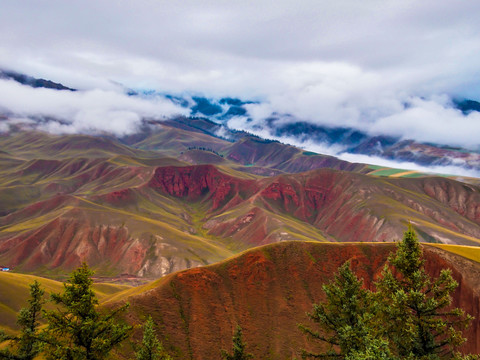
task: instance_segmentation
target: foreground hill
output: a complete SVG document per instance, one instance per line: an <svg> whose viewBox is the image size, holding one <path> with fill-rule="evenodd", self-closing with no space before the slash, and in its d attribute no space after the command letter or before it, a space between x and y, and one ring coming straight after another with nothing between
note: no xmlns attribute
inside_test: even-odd
<svg viewBox="0 0 480 360"><path fill-rule="evenodd" d="M93 287L103 306L114 307L127 301L131 304L125 319L133 325L142 324L148 316L153 316L157 334L174 359L220 359L220 349L230 349L232 334L237 324L243 327L248 352L253 353L257 359L284 359L299 358L300 349L305 348L318 351L323 346L308 341L296 326L300 323L311 325L305 313L312 310L312 304L325 300L321 285L331 281L339 265L350 259L354 273L363 278L366 287L373 288L373 281L378 278L390 252L395 250L395 244L353 243L338 244L290 241L255 248L218 263L203 267L177 272L145 285L134 288L118 285L96 283ZM437 277L441 269L450 268L459 285L453 296L453 305L461 307L476 318L465 334L468 340L462 351L467 353L479 353L480 346L480 249L448 245L423 246L427 272ZM15 332L15 319L20 308L25 306L28 295L28 285L36 279L41 282L47 293L61 292L63 287L61 282L20 274L0 273L0 328ZM134 356L129 342L117 350L115 357L129 359ZM139 343L142 336L140 327L136 325L131 341ZM471 259L466 258L457 254L467 254Z"/></svg>
<svg viewBox="0 0 480 360"><path fill-rule="evenodd" d="M284 242L254 249L217 264L176 273L139 288L128 290L115 296L108 302L108 306L127 301L131 304L127 320L133 324L142 323L148 315L152 316L165 346L176 359L220 359L220 349L231 349L231 336L237 324L243 327L247 348L257 359L288 359L299 356L300 349L318 346L309 342L297 328L298 323L308 323L306 312L311 310L312 303L324 300L322 284L330 281L338 267L347 260L351 260L354 272L365 280L365 285L371 288L373 280L379 276L389 253L395 249L394 244L342 244L299 242ZM462 351L474 353L480 352L480 266L478 262L472 261L445 250L424 245L427 272L436 277L442 268L451 268L459 286L454 294L454 306L462 307L477 319L465 334L469 340ZM134 337L139 340L141 335L138 330ZM123 357L128 358L129 354L123 353Z"/></svg>
<svg viewBox="0 0 480 360"><path fill-rule="evenodd" d="M18 271L35 273L55 277L73 269L84 259L101 275L110 276L129 274L140 277L155 278L179 270L213 263L255 246L287 240L336 241L391 241L400 238L409 220L425 242L478 245L480 237L480 187L441 177L407 178L382 178L362 174L366 165L347 163L331 157L307 153L294 147L250 137L243 138L233 143L212 137L191 124L177 123L177 127L155 123L156 131L120 142L111 138L77 135L60 136L36 132L23 132L0 136L0 265L12 267Z"/></svg>

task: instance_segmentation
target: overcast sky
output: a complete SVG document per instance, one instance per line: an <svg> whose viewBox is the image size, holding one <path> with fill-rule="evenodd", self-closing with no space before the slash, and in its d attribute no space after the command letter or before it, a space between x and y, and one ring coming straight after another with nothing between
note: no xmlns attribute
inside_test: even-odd
<svg viewBox="0 0 480 360"><path fill-rule="evenodd" d="M99 115L106 116L110 124L119 115L122 131L129 132L139 117L159 112L170 114L181 110L157 103L140 112L141 102L112 106L122 89L118 84L133 88L179 93L199 93L209 96L232 96L262 100L263 104L250 108L255 124L261 124L264 117L273 111L288 113L304 120L322 124L355 126L373 133L388 133L424 141L434 141L477 148L479 143L480 117L476 114L465 116L451 108L450 97L480 99L480 2L451 0L394 1L384 0L219 1L105 0L1 0L0 5L0 67L50 79L71 87L87 90L90 95L61 95L62 114L69 113L75 116L79 128L92 126L92 113L83 118L79 114L94 101L108 100L106 105L97 105ZM20 105L27 116L42 104L44 113L56 115L56 100L34 90ZM8 109L13 107L5 95L23 92L9 82L0 86L0 106Z"/></svg>

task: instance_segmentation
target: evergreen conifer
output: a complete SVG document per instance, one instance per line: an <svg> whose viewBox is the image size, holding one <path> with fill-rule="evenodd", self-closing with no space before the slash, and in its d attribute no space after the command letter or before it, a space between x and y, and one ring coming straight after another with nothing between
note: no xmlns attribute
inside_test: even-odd
<svg viewBox="0 0 480 360"><path fill-rule="evenodd" d="M51 299L54 303L61 306L55 310L45 312L45 316L48 321L48 326L45 339L48 350L46 357L50 360L98 360L105 359L113 348L128 337L131 327L119 322L115 319L116 315L126 310L129 304L104 314L97 310L98 300L92 289L92 272L85 263L81 267L71 273L69 280L64 285L64 292L60 294L52 294Z"/></svg>
<svg viewBox="0 0 480 360"><path fill-rule="evenodd" d="M165 351L161 343L156 336L154 330L154 323L150 315L144 326L144 330L142 344L138 351L136 353L136 360L171 360L171 358Z"/></svg>
<svg viewBox="0 0 480 360"><path fill-rule="evenodd" d="M378 304L381 308L381 324L389 338L394 352L402 358L412 357L416 359L441 359L453 356L453 351L465 341L461 330L467 327L472 317L459 308L451 308L452 299L451 295L458 285L453 278L449 269L443 269L438 278L432 278L425 272L422 248L413 229L410 225L408 229L404 234L403 240L397 245L397 251L389 256L388 262L383 271L381 279L377 283Z"/></svg>
<svg viewBox="0 0 480 360"><path fill-rule="evenodd" d="M221 350L222 359L227 360L246 360L254 358L252 354L246 352L246 344L243 340L243 335L241 327L237 325L236 330L233 336L233 341L232 354L227 353L225 350Z"/></svg>
<svg viewBox="0 0 480 360"><path fill-rule="evenodd" d="M41 287L39 282L36 279L33 284L30 285L30 297L28 301L29 306L21 309L18 317L17 322L20 327L20 336L8 336L3 333L0 333L0 342L10 340L15 346L10 346L5 349L0 350L0 359L23 360L33 360L40 352L42 347L41 336L39 330L40 320L42 307L45 302L43 297L44 295L44 291Z"/></svg>
<svg viewBox="0 0 480 360"><path fill-rule="evenodd" d="M302 350L302 358L322 358L327 359L331 358L346 359L391 359L386 340L377 337L375 330L372 326L374 313L374 306L371 292L363 288L363 281L358 279L350 267L350 262L346 261L338 270L332 282L323 286L326 297L326 303L314 304L312 313L307 314L313 322L317 323L323 331L319 332L304 325L298 325L301 330L312 338L326 343L331 346L325 353L314 353Z"/></svg>

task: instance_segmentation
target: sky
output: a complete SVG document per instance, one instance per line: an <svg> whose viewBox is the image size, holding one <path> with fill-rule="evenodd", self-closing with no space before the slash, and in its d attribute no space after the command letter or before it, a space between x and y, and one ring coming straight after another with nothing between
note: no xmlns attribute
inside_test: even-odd
<svg viewBox="0 0 480 360"><path fill-rule="evenodd" d="M480 100L480 2L449 0L364 0L241 1L85 0L2 0L0 4L0 67L55 81L84 91L75 94L26 89L8 81L0 81L0 108L13 111L20 117L40 113L45 116L70 116L72 124L48 130L69 132L108 129L114 123L118 134L133 132L143 116L170 116L185 110L157 99L129 99L124 94L125 88L148 89L177 94L200 94L210 97L230 96L261 101L249 108L253 120L250 125L262 126L265 117L273 112L289 114L298 119L324 125L356 127L372 134L384 134L479 149L480 115L474 112L467 116L452 108L451 98Z"/></svg>

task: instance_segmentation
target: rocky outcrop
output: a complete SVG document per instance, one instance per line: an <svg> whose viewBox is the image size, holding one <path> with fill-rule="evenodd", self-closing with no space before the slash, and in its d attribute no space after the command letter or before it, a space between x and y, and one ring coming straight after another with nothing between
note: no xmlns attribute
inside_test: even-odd
<svg viewBox="0 0 480 360"><path fill-rule="evenodd" d="M239 200L238 195L246 190L253 182L232 177L220 172L213 165L200 165L198 166L176 167L163 167L157 168L152 178L148 184L149 187L160 190L170 195L178 197L185 197L192 201L197 201L204 197L212 202L211 210L215 210L232 200L231 206L235 205Z"/></svg>

